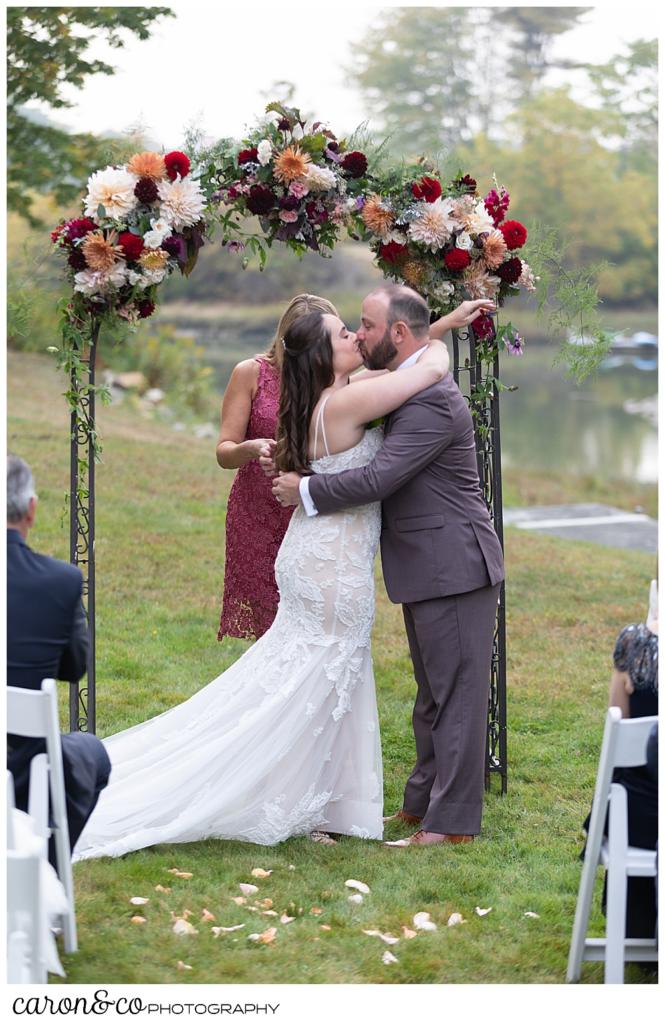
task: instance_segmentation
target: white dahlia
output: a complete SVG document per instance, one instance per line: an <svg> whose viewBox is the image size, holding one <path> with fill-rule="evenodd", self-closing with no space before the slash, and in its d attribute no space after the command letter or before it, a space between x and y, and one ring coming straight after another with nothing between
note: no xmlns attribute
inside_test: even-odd
<svg viewBox="0 0 665 1024"><path fill-rule="evenodd" d="M319 166L315 164L309 164L302 180L311 191L325 191L336 187L337 181L336 177L330 169Z"/></svg>
<svg viewBox="0 0 665 1024"><path fill-rule="evenodd" d="M161 220L168 221L175 230L194 225L200 218L205 204L205 200L198 181L189 177L163 182L158 185L161 204L159 213Z"/></svg>
<svg viewBox="0 0 665 1024"><path fill-rule="evenodd" d="M473 210L467 214L464 224L466 230L470 233L476 235L486 232L488 233L494 231L494 221L486 209L482 198L475 205Z"/></svg>
<svg viewBox="0 0 665 1024"><path fill-rule="evenodd" d="M440 198L431 203L423 204L418 216L409 226L408 233L411 239L426 246L434 251L442 247L445 242L450 238L452 232L458 225L452 215L453 200Z"/></svg>
<svg viewBox="0 0 665 1024"><path fill-rule="evenodd" d="M474 241L468 233L464 231L457 236L455 240L455 247L469 252L474 246Z"/></svg>
<svg viewBox="0 0 665 1024"><path fill-rule="evenodd" d="M269 139L264 139L259 142L257 148L258 162L263 166L267 165L270 161L272 157L272 145Z"/></svg>
<svg viewBox="0 0 665 1024"><path fill-rule="evenodd" d="M103 272L88 270L78 272L75 276L74 290L80 292L89 297L102 295L112 289L121 287L127 281L127 273L124 264L118 263L108 272Z"/></svg>
<svg viewBox="0 0 665 1024"><path fill-rule="evenodd" d="M135 207L138 201L134 193L135 186L139 180L137 176L123 168L109 166L92 174L88 181L88 192L85 199L85 215L91 217L97 217L97 209L101 204L104 208L106 217L122 221Z"/></svg>

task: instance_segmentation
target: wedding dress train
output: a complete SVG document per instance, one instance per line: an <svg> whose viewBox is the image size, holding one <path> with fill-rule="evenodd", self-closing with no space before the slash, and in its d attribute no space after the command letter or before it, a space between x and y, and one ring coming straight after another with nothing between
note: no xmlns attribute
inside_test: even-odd
<svg viewBox="0 0 665 1024"><path fill-rule="evenodd" d="M234 839L269 845L319 829L365 838L381 838L383 797L380 741L370 646L374 609L373 565L380 534L380 505L375 503L309 519L300 506L293 515L274 566L281 599L273 625L236 663L184 703L104 741L112 763L111 778L77 844L74 860L119 855L156 844L188 842L208 838ZM381 428L369 430L354 448L313 461L312 470L318 473L333 473L370 463L381 444Z"/></svg>

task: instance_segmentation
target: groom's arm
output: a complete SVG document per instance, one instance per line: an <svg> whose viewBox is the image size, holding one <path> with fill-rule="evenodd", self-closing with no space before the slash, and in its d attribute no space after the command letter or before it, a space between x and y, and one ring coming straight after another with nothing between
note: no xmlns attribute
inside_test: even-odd
<svg viewBox="0 0 665 1024"><path fill-rule="evenodd" d="M450 443L453 433L453 423L448 401L439 388L433 388L430 393L421 393L415 401L408 402L393 414L390 432L372 462L363 467L344 471L338 474L315 474L307 478L309 495L317 512L325 513L351 506L383 500L399 489L428 464ZM303 499L307 513L312 513Z"/></svg>

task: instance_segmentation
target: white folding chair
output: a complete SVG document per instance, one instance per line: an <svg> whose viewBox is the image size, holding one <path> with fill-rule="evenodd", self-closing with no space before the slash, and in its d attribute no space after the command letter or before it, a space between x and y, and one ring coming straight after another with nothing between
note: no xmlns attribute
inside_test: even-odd
<svg viewBox="0 0 665 1024"><path fill-rule="evenodd" d="M567 971L567 982L579 981L582 961L605 961L604 983L623 983L625 961L658 961L656 938L626 938L625 931L627 881L629 877L656 877L656 851L628 846L627 795L624 786L612 782L613 770L618 767L635 767L646 763L646 747L650 731L657 718L649 717L622 720L620 708L610 707L607 713L573 928ZM587 938L587 931L596 873L599 864L608 870L606 930L605 938ZM603 834L608 802L609 806L608 837Z"/></svg>
<svg viewBox="0 0 665 1024"><path fill-rule="evenodd" d="M58 716L56 685L54 679L43 680L40 691L11 687L7 687L7 732L24 737L45 739L46 753L33 758L30 776L29 812L36 820L38 834L46 840L52 832L54 838L57 872L66 894L68 906L67 912L61 916L65 952L77 951L77 940L70 844L66 808L64 774ZM49 829L46 777L50 795L52 825Z"/></svg>
<svg viewBox="0 0 665 1024"><path fill-rule="evenodd" d="M15 849L14 816L15 807L13 777L8 770L7 775L7 978L8 984L23 984L46 983L48 979L41 939L41 868L39 855L35 852L23 853Z"/></svg>

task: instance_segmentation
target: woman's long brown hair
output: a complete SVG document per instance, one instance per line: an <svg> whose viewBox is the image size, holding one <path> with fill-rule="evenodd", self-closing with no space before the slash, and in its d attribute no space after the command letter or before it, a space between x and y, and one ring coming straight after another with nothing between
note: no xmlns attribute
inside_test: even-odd
<svg viewBox="0 0 665 1024"><path fill-rule="evenodd" d="M289 328L297 319L312 311L317 310L337 316L337 311L334 305L328 300L320 296L308 293L302 293L297 295L289 302L280 319L274 336L268 349L264 354L271 364L281 371L283 355L282 339Z"/></svg>
<svg viewBox="0 0 665 1024"><path fill-rule="evenodd" d="M283 339L283 354L275 465L281 471L294 471L306 476L310 473L309 442L309 428L312 415L323 390L334 383L333 355L330 333L324 321L322 312L314 311L299 318L287 330Z"/></svg>

